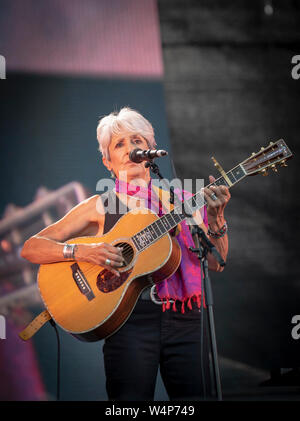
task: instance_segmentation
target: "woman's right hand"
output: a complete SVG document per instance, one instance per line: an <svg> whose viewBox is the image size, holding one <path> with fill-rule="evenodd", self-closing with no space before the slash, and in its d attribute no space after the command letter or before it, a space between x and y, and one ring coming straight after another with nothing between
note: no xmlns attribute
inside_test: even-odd
<svg viewBox="0 0 300 421"><path fill-rule="evenodd" d="M118 276L120 276L119 272L116 268L123 266L124 260L121 252L121 248L115 247L107 243L93 243L91 244L77 244L77 247L75 251L75 260L82 261L94 264L99 265L113 273ZM106 259L110 259L110 265L106 265Z"/></svg>

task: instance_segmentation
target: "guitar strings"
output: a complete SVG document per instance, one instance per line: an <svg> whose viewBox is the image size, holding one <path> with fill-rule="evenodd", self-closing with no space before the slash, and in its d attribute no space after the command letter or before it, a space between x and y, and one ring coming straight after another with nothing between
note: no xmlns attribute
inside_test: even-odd
<svg viewBox="0 0 300 421"><path fill-rule="evenodd" d="M133 251L132 246L131 246L127 243L120 243L126 245L122 247L122 256L127 258L130 257L131 254L133 254ZM97 272L99 272L98 266L101 266L99 265L93 265L93 267L83 272L83 274L88 275L92 275L94 271L96 275Z"/></svg>
<svg viewBox="0 0 300 421"><path fill-rule="evenodd" d="M121 242L116 244L124 244L126 245L122 246L122 256L128 258L132 255L134 254L133 251L133 249L131 245L127 243L126 243ZM95 272L96 274L98 270L99 272L98 266L101 266L99 265L92 265L97 267L97 269L96 269L93 267L89 269L88 269L83 273L91 275L95 270ZM125 261L126 265L128 264Z"/></svg>

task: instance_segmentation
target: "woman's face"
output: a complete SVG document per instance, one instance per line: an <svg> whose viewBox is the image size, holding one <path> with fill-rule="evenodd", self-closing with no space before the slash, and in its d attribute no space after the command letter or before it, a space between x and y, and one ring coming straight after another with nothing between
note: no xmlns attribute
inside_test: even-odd
<svg viewBox="0 0 300 421"><path fill-rule="evenodd" d="M105 166L117 176L120 180L131 182L137 179L142 179L148 183L150 180L149 168L145 168L145 163L143 162L138 164L130 161L129 154L134 148L149 149L149 146L147 142L141 135L130 132L122 132L121 134L113 135L108 150L110 159L103 157L103 162Z"/></svg>

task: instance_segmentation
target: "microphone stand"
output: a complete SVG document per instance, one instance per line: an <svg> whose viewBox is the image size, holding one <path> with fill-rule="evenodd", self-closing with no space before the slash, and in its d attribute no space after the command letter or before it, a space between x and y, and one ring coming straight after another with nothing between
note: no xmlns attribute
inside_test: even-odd
<svg viewBox="0 0 300 421"><path fill-rule="evenodd" d="M200 262L200 271L202 268L203 280L202 278L205 294L205 299L208 312L209 330L213 363L213 368L215 384L217 395L217 400L222 402L222 394L218 358L216 338L213 308L213 297L210 278L209 276L207 255L209 251L215 258L221 266L226 266L224 261L212 243L210 242L202 228L201 228L195 223L192 229L192 234L195 246L195 248L190 247L191 252L197 253L197 256ZM202 305L203 303L203 294L202 292L201 297Z"/></svg>
<svg viewBox="0 0 300 421"><path fill-rule="evenodd" d="M154 163L153 159L149 159L145 164L145 167L148 168L150 167L151 171L157 175L161 182L162 181L164 183L167 188L167 190L170 190L170 203L173 204L174 204L174 187L172 186L170 187L166 182L164 178L160 172L160 170L157 164L155 163Z"/></svg>
<svg viewBox="0 0 300 421"><path fill-rule="evenodd" d="M213 297L210 278L209 276L207 256L210 252L222 267L226 264L213 244L210 242L202 228L199 227L194 220L191 214L188 214L184 208L183 210L184 214L193 221L193 227L191 231L195 246L195 248L189 247L192 252L197 253L197 256L200 262L200 274L203 273L203 281L201 284L202 293L201 294L201 306L203 310L203 286L206 299L206 305L208 310L209 332L213 362L213 367L215 384L217 395L217 400L222 402L222 394L218 359L216 338L213 308ZM146 162L145 167L150 167L151 171L155 173L159 178L163 182L166 184L160 171L158 165L153 162L153 159ZM170 191L170 203L174 205L175 199L174 187L167 187ZM203 329L203 320L201 326Z"/></svg>

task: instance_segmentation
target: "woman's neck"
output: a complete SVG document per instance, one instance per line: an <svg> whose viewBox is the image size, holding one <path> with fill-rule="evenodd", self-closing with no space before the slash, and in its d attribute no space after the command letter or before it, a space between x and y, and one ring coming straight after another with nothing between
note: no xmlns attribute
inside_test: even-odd
<svg viewBox="0 0 300 421"><path fill-rule="evenodd" d="M120 181L125 182L126 182L131 185L143 187L145 188L145 187L147 188L149 184L151 179L150 174L148 177L140 178L134 177L130 178L130 177L126 179L120 179Z"/></svg>

